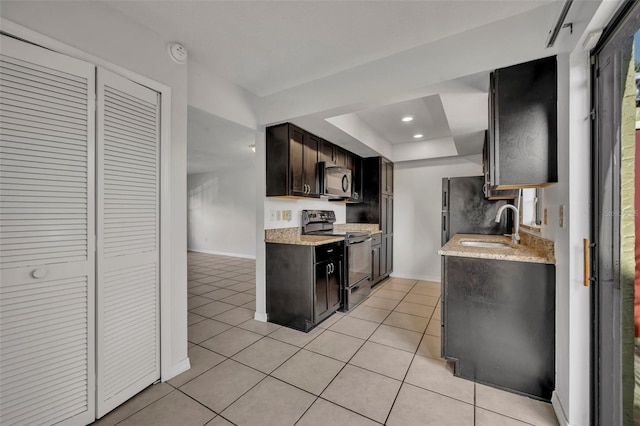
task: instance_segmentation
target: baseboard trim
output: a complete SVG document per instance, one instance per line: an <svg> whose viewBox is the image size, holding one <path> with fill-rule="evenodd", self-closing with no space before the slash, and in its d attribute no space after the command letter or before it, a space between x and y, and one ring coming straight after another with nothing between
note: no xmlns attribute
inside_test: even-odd
<svg viewBox="0 0 640 426"><path fill-rule="evenodd" d="M255 320L263 322L267 322L267 315L268 314L264 313L255 312L254 317Z"/></svg>
<svg viewBox="0 0 640 426"><path fill-rule="evenodd" d="M390 276L392 278L412 279L424 281L438 282L442 281L440 276L436 277L430 277L419 275L412 275L400 273L392 272Z"/></svg>
<svg viewBox="0 0 640 426"><path fill-rule="evenodd" d="M560 426L572 426L568 421L564 409L555 389L552 394L551 402L554 410L555 414Z"/></svg>
<svg viewBox="0 0 640 426"><path fill-rule="evenodd" d="M170 371L167 372L167 374L162 374L162 381L165 382L175 377L191 368L189 357L187 357L171 367Z"/></svg>
<svg viewBox="0 0 640 426"><path fill-rule="evenodd" d="M253 255L250 255L234 253L218 251L189 248L188 247L187 251L217 255L242 258L255 260L257 256Z"/></svg>

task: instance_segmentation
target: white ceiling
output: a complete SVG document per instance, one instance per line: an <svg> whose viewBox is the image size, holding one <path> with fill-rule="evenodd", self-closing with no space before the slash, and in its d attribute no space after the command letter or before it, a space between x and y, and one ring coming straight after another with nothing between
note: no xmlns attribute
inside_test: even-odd
<svg viewBox="0 0 640 426"><path fill-rule="evenodd" d="M379 1L175 1L107 1L106 3L153 30L185 45L191 57L217 74L259 96L265 96L406 50L528 11L555 0L505 0L483 1L479 0Z"/></svg>
<svg viewBox="0 0 640 426"><path fill-rule="evenodd" d="M486 64L488 56L502 54L489 43L474 52L465 47L476 32L491 28L491 37L507 41L513 28L509 21L526 22L522 34L531 34L529 42L543 50L543 41L564 0L527 0L317 1L309 0L287 1L145 1L132 0L104 2L169 40L179 41L187 47L190 59L204 66L213 73L233 82L266 101L285 99L293 92L310 93L309 99L319 91L335 90L336 85L327 82L347 82L363 69L368 77L384 74L386 84L393 88L399 84L389 72L389 62L411 68L426 45L434 64L433 70L426 80L436 84L416 86L414 93L404 91L396 97L372 98L368 101L284 118L362 156L385 155L397 161L481 153L487 122L488 73L493 64L452 70L452 64ZM189 113L188 146L189 173L195 173L229 165L231 161L245 161L253 135L248 129L191 107ZM414 115L416 120L407 124L399 120L404 115ZM417 131L425 135L417 141L412 137Z"/></svg>

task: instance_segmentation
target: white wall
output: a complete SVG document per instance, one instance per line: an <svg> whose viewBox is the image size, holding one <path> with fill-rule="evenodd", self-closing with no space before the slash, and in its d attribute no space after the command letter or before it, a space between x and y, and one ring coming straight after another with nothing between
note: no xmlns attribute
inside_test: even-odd
<svg viewBox="0 0 640 426"><path fill-rule="evenodd" d="M450 177L482 175L482 159L480 155L395 163L394 170L394 271L391 276L420 279L440 282L441 260L437 252L441 246L441 212L442 178Z"/></svg>
<svg viewBox="0 0 640 426"><path fill-rule="evenodd" d="M246 166L207 173L188 175L187 180L187 248L191 250L242 257L255 258L256 250L255 228L256 224L256 208L255 165Z"/></svg>
<svg viewBox="0 0 640 426"><path fill-rule="evenodd" d="M171 140L170 181L171 258L170 331L167 336L171 343L168 371L163 370L163 379L178 373L187 360L187 304L186 279L186 157L187 67L173 63L167 54L166 41L103 4L96 2L2 2L2 17L108 62L152 79L170 87L172 96L171 113Z"/></svg>
<svg viewBox="0 0 640 426"><path fill-rule="evenodd" d="M344 203L330 202L328 200L316 199L293 199L273 197L264 197L264 225L265 229L273 229L295 227L299 227L302 225L301 220L301 211L305 209L309 210L313 209L318 210L333 210L336 215L336 223L346 223L346 208ZM292 210L292 220L288 221L282 220L271 221L271 210Z"/></svg>

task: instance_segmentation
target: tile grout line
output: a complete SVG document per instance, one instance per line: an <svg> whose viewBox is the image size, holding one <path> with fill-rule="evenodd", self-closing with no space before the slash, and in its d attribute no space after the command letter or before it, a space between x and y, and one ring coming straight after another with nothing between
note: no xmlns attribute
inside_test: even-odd
<svg viewBox="0 0 640 426"><path fill-rule="evenodd" d="M404 375L403 379L400 381L400 385L385 419L384 424L386 425L388 422L394 407L397 401L398 396L404 385L406 378L415 358L416 354L419 349L423 339L424 339L424 333L423 333L413 354L411 361L408 366L407 370ZM412 289L417 285L417 280L416 282L401 300L400 303L404 300ZM427 326L428 328L428 323Z"/></svg>

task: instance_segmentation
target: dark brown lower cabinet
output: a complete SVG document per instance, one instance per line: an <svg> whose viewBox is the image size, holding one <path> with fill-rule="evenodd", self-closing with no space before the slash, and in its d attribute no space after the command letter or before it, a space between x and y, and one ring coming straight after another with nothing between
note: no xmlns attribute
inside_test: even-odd
<svg viewBox="0 0 640 426"><path fill-rule="evenodd" d="M456 362L454 375L543 400L549 401L555 386L555 265L545 264L449 256L444 256L442 284L442 356Z"/></svg>
<svg viewBox="0 0 640 426"><path fill-rule="evenodd" d="M266 304L268 321L306 332L310 330L339 309L341 304L340 293L343 277L343 258L344 246L342 242L313 246L266 243Z"/></svg>

